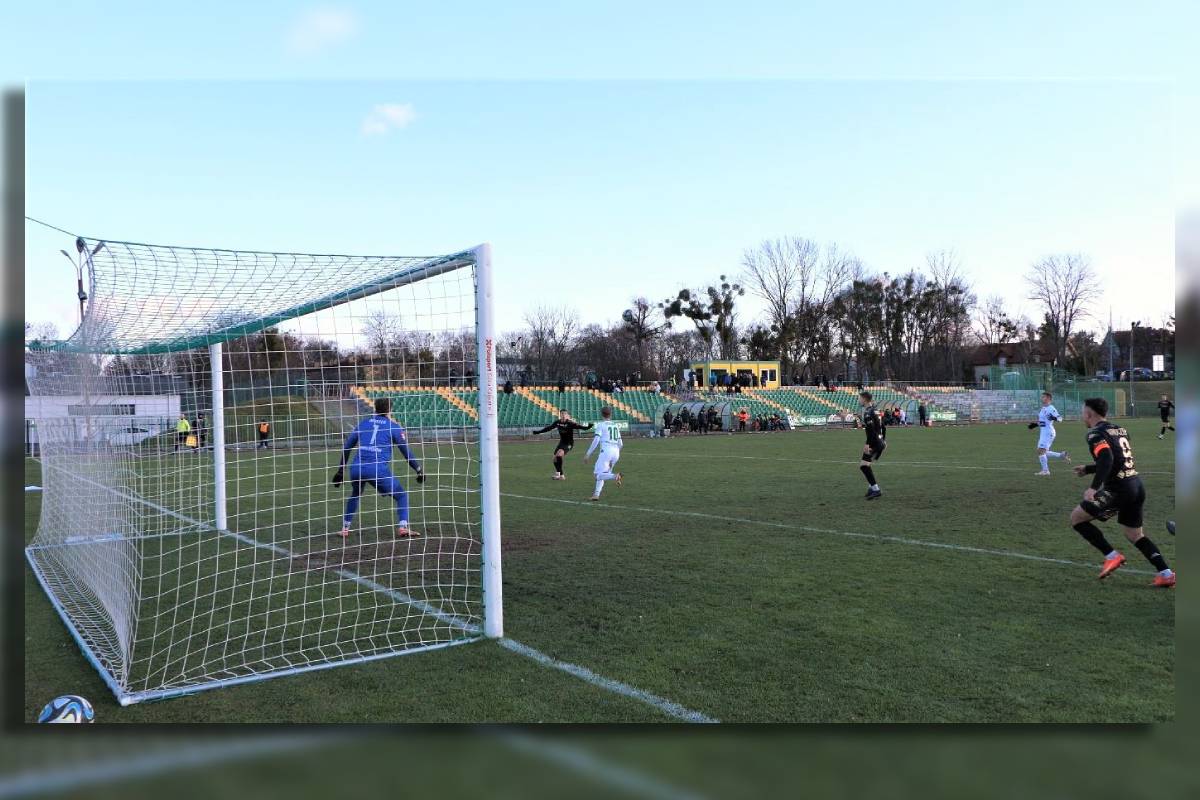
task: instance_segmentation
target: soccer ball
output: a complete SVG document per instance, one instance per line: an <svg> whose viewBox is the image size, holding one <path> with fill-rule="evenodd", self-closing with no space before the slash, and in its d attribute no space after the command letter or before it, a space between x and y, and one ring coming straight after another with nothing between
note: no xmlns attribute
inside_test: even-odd
<svg viewBox="0 0 1200 800"><path fill-rule="evenodd" d="M94 723L95 711L87 699L80 696L69 695L56 698L44 707L38 718L38 723L65 724Z"/></svg>

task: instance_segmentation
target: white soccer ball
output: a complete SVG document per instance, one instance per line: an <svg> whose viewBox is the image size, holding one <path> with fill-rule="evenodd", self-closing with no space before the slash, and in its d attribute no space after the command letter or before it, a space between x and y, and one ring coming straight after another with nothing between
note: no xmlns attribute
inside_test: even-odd
<svg viewBox="0 0 1200 800"><path fill-rule="evenodd" d="M67 724L94 723L95 713L89 701L82 697L73 695L68 695L56 698L45 706L38 718L38 723Z"/></svg>

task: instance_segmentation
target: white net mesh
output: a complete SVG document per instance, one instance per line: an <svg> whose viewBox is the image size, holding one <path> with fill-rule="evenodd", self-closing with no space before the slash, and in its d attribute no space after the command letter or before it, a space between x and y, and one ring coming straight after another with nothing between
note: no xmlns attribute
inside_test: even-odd
<svg viewBox="0 0 1200 800"><path fill-rule="evenodd" d="M81 258L90 255L90 304L82 325L66 343L30 348L32 413L45 484L41 521L27 555L39 579L88 654L123 703L471 640L481 632L481 511L477 393L476 260L471 252L436 258L364 257L242 252L80 240ZM374 414L374 400L388 397L411 456L369 465L354 447L342 486L331 485L349 433ZM362 494L347 527L350 496ZM419 535L400 537L400 522Z"/></svg>

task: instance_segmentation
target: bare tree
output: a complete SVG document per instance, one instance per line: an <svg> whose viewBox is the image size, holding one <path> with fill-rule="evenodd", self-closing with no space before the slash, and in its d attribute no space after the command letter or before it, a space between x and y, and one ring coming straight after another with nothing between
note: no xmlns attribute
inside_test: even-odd
<svg viewBox="0 0 1200 800"><path fill-rule="evenodd" d="M639 381L645 373L646 353L646 344L652 341L670 327L670 322L665 320L660 322L655 320L655 316L659 313L659 309L643 296L633 299L633 305L622 313L622 317L625 329L634 340L637 350L637 358Z"/></svg>
<svg viewBox="0 0 1200 800"><path fill-rule="evenodd" d="M743 253L742 265L745 270L744 282L753 294L762 299L767 305L770 329L777 341L783 362L782 367L786 375L790 367L793 340L796 335L796 310L808 301L811 288L815 281L820 249L816 242L802 237L793 236L763 241L755 248L748 249Z"/></svg>
<svg viewBox="0 0 1200 800"><path fill-rule="evenodd" d="M1019 324L1008 315L1001 297L993 295L977 310L973 332L981 344L1004 344L1015 340L1019 332Z"/></svg>
<svg viewBox="0 0 1200 800"><path fill-rule="evenodd" d="M1046 314L1051 341L1055 349L1057 365L1066 364L1067 344L1078 322L1089 314L1089 305L1101 296L1101 291L1087 255L1075 253L1048 256L1033 264L1026 278L1030 288L1029 298L1040 303Z"/></svg>
<svg viewBox="0 0 1200 800"><path fill-rule="evenodd" d="M572 309L566 307L540 306L527 312L524 317L527 328L523 339L524 359L533 369L536 378L551 380L565 377L568 367L568 356L578 334L580 325L577 313Z"/></svg>

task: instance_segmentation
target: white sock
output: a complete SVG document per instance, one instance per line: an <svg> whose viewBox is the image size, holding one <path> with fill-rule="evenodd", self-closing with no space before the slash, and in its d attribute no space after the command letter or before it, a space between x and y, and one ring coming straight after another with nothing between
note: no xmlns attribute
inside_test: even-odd
<svg viewBox="0 0 1200 800"><path fill-rule="evenodd" d="M1039 460L1043 472L1048 471L1048 460L1046 455L1040 455Z"/></svg>
<svg viewBox="0 0 1200 800"><path fill-rule="evenodd" d="M1051 451L1047 451L1046 456L1054 458L1061 458L1063 454L1061 452Z"/></svg>
<svg viewBox="0 0 1200 800"><path fill-rule="evenodd" d="M880 491L880 488L878 484L872 484L872 486L870 487L872 491Z"/></svg>
<svg viewBox="0 0 1200 800"><path fill-rule="evenodd" d="M1173 571L1169 568L1159 572L1159 575L1163 577L1169 577L1173 575Z"/></svg>
<svg viewBox="0 0 1200 800"><path fill-rule="evenodd" d="M598 478L595 483L594 496L600 496L604 484L603 480Z"/></svg>
<svg viewBox="0 0 1200 800"><path fill-rule="evenodd" d="M596 473L596 477L598 481L611 480L615 479L615 473L611 472L604 472L600 473Z"/></svg>
<svg viewBox="0 0 1200 800"><path fill-rule="evenodd" d="M1116 558L1119 556L1119 552L1115 550L1114 550L1105 556L1105 560L1111 560Z"/></svg>

